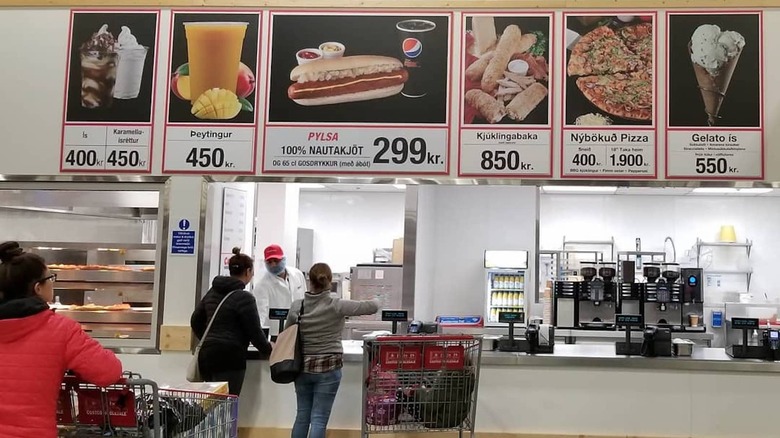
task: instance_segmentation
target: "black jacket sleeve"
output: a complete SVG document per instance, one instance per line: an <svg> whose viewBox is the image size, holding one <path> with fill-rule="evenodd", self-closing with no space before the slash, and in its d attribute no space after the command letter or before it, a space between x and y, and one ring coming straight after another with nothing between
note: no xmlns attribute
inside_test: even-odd
<svg viewBox="0 0 780 438"><path fill-rule="evenodd" d="M195 335L198 339L202 339L204 333L206 329L207 323L207 316L203 299L197 305L191 317L191 327Z"/></svg>
<svg viewBox="0 0 780 438"><path fill-rule="evenodd" d="M242 329L248 335L251 342L262 354L270 354L272 347L270 343L263 332L257 307L256 300L252 294L246 291L242 292L237 304L237 309Z"/></svg>

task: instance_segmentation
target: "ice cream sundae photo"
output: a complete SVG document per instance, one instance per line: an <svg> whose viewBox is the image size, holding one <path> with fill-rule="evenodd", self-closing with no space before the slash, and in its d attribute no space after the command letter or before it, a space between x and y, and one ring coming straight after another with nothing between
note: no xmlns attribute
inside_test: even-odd
<svg viewBox="0 0 780 438"><path fill-rule="evenodd" d="M704 105L708 126L716 126L720 117L720 111L734 73L745 45L745 39L739 32L723 30L718 26L713 24L705 24L699 26L692 35L688 47L690 57Z"/></svg>
<svg viewBox="0 0 780 438"><path fill-rule="evenodd" d="M109 25L105 24L78 48L81 62L81 103L82 107L91 109L112 107L113 99L136 99L139 94L148 47L140 45L127 26L122 26L117 40L108 29Z"/></svg>

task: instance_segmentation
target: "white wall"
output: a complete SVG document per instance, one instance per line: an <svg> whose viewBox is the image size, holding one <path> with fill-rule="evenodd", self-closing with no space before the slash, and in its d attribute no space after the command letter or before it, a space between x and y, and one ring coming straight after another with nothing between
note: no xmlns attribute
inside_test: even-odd
<svg viewBox="0 0 780 438"><path fill-rule="evenodd" d="M417 242L415 256L415 313L414 318L430 320L435 314L434 299L435 301L434 286L437 252L436 237L436 208L437 186L419 186L418 193Z"/></svg>
<svg viewBox="0 0 780 438"><path fill-rule="evenodd" d="M503 186L421 186L418 215L418 230L417 267L415 289L415 318L430 319L443 314L470 315L485 315L485 289L484 250L529 250L529 271L526 277L526 285L535 285L535 268L537 189L533 187ZM526 299L531 300L531 293Z"/></svg>
<svg viewBox="0 0 780 438"><path fill-rule="evenodd" d="M171 254L168 247L167 263L164 281L165 287L163 324L170 326L189 326L190 318L196 304L197 290L197 272L202 268L198 263L197 250L195 255L185 255ZM169 184L169 234L178 228L179 221L186 218L191 224L190 230L196 230L195 240L199 242L201 202L205 202L204 197L205 188L203 177L179 176L170 178ZM202 288L206 289L210 283L210 279L205 279ZM170 241L171 235L163 237Z"/></svg>
<svg viewBox="0 0 780 438"><path fill-rule="evenodd" d="M300 228L310 228L314 230L314 262L324 262L329 264L334 272L348 272L350 267L360 263L369 263L373 261L373 248L391 248L394 239L403 237L404 227L405 193L363 192L338 192L304 191L300 193L299 224Z"/></svg>
<svg viewBox="0 0 780 438"><path fill-rule="evenodd" d="M714 269L727 269L734 270L752 267L754 272L750 288L751 296L764 298L764 293L772 300L780 297L773 274L776 270L776 250L780 245L780 229L775 225L780 214L780 197L726 197L704 196L562 195L544 194L541 198L541 218L540 249L560 249L563 238L599 240L614 236L617 250L630 251L635 250L635 238L641 238L643 251L663 251L665 236L673 237L677 251L677 260L683 265L695 266L695 258L686 258L685 253L695 245L697 237L710 242L717 240L721 225L728 224L735 226L738 240L751 239L754 244L749 261L743 249L727 248L706 249L712 254L702 259ZM747 286L745 276L721 276L721 288L717 289L714 282L710 284L710 292L744 292ZM721 301L712 293L708 299L705 281L705 300L712 302ZM666 245L670 257L672 248Z"/></svg>
<svg viewBox="0 0 780 438"><path fill-rule="evenodd" d="M257 254L255 271L258 273L265 272L265 268L263 264L263 251L268 245L276 244L282 247L289 266L294 266L296 259L298 218L299 188L297 184L268 183L261 183L256 186L255 216L257 233L256 240L255 254Z"/></svg>

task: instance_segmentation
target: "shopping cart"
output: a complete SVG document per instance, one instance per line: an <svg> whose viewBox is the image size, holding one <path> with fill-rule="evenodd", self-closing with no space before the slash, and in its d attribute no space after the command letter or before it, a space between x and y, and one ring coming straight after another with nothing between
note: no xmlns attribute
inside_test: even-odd
<svg viewBox="0 0 780 438"><path fill-rule="evenodd" d="M362 404L362 437L366 438L371 434L407 432L443 432L458 431L458 435L462 438L465 430L473 438L475 431L476 406L481 358L481 337L465 335L394 335L380 337L364 342L364 382Z"/></svg>
<svg viewBox="0 0 780 438"><path fill-rule="evenodd" d="M238 414L238 399L229 395L171 389L162 389L153 381L140 378L137 374L126 373L125 378L117 384L103 388L80 381L75 376L65 376L60 393L57 412L58 436L69 438L105 437L178 438L200 437L205 438L234 438L238 436L237 418Z"/></svg>
<svg viewBox="0 0 780 438"><path fill-rule="evenodd" d="M167 431L168 435L163 435L164 438L238 438L238 397L233 395L204 392L199 391L162 388L160 392L160 402L163 419L163 429Z"/></svg>

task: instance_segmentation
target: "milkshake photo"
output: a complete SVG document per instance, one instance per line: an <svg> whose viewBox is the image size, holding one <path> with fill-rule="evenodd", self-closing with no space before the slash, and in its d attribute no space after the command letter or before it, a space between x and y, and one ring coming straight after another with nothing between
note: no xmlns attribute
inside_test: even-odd
<svg viewBox="0 0 780 438"><path fill-rule="evenodd" d="M66 122L151 122L158 23L158 14L143 12L104 13L84 12L74 12L71 33L71 51L68 77Z"/></svg>
<svg viewBox="0 0 780 438"><path fill-rule="evenodd" d="M117 76L114 88L114 97L118 99L134 99L138 97L140 90L143 77L144 66L148 51L148 47L140 45L128 26L123 26L118 38L118 43L117 52L119 56L119 61L117 69Z"/></svg>

